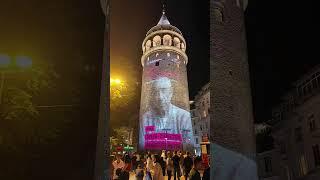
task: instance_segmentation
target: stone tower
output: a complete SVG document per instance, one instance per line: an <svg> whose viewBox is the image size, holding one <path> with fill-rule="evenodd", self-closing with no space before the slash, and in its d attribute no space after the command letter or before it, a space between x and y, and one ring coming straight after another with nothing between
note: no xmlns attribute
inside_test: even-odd
<svg viewBox="0 0 320 180"><path fill-rule="evenodd" d="M210 72L211 94L211 124L211 141L226 148L254 159L255 152L254 122L253 118L251 92L249 74L249 68L247 58L246 37L244 19L244 12L247 2L246 0L211 0L210 7Z"/></svg>
<svg viewBox="0 0 320 180"><path fill-rule="evenodd" d="M140 108L140 122L139 145L139 150L182 149L180 148L193 150L193 136L191 118L190 114L189 99L187 76L187 68L188 58L186 54L186 42L180 30L176 27L170 24L166 16L165 11L163 11L162 15L157 25L151 28L147 33L142 45L143 54L141 58L141 63L143 68L142 79L141 101Z"/></svg>

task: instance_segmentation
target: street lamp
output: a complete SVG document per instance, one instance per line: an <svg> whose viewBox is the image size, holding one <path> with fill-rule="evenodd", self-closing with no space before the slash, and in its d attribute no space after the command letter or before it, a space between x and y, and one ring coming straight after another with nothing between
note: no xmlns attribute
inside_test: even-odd
<svg viewBox="0 0 320 180"><path fill-rule="evenodd" d="M5 73L8 69L11 63L11 61L10 56L2 54L0 54L0 90L0 106L2 103L2 97L4 85L5 77ZM21 68L28 68L32 66L32 61L29 57L23 56L17 56L15 59L16 63L16 67Z"/></svg>

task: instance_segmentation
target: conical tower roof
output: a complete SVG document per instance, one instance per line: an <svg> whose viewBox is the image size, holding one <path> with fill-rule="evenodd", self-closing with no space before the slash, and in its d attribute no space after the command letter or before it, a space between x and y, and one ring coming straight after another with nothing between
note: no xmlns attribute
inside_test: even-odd
<svg viewBox="0 0 320 180"><path fill-rule="evenodd" d="M164 9L161 17L157 25L170 25L170 23L168 19L165 14L165 13Z"/></svg>

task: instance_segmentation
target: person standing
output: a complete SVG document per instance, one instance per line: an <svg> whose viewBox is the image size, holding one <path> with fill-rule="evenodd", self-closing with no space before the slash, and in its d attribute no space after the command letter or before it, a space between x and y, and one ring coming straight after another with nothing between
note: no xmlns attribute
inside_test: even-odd
<svg viewBox="0 0 320 180"><path fill-rule="evenodd" d="M112 163L113 171L113 180L119 180L119 177L125 166L125 164L121 159L121 155L119 154L116 155L116 160Z"/></svg>
<svg viewBox="0 0 320 180"><path fill-rule="evenodd" d="M173 169L173 165L172 154L171 156L170 151L167 155L166 163L167 167L167 172L168 180L171 180L172 173Z"/></svg>
<svg viewBox="0 0 320 180"><path fill-rule="evenodd" d="M153 164L151 172L152 170L152 180L164 180L164 175L163 177L162 169L160 163L160 162L162 158L160 158L160 156L156 154L155 154L151 156L153 157L152 158Z"/></svg>
<svg viewBox="0 0 320 180"><path fill-rule="evenodd" d="M181 174L180 165L180 158L177 153L177 151L175 151L173 157L172 156L173 163L174 173L173 171L174 180L179 179L180 179Z"/></svg>
<svg viewBox="0 0 320 180"><path fill-rule="evenodd" d="M160 160L159 164L160 163L162 170L163 176L167 175L166 174L166 157L165 150L163 150L161 154Z"/></svg>
<svg viewBox="0 0 320 180"><path fill-rule="evenodd" d="M141 164L138 164L138 165L135 171L136 176L136 180L143 180L144 174L144 170L142 168Z"/></svg>
<svg viewBox="0 0 320 180"><path fill-rule="evenodd" d="M141 161L141 157L139 153L136 153L136 162L137 166L140 165L141 165ZM141 167L142 167L143 166L141 166Z"/></svg>
<svg viewBox="0 0 320 180"><path fill-rule="evenodd" d="M190 157L190 153L188 152L186 152L186 155L183 161L183 165L185 180L187 180L189 176L189 174L192 168L193 163L193 159Z"/></svg>
<svg viewBox="0 0 320 180"><path fill-rule="evenodd" d="M193 167L189 174L189 179L192 180L201 180L201 176L199 172L200 168L201 170L202 164L202 159L201 157L197 157L194 159L193 166Z"/></svg>
<svg viewBox="0 0 320 180"><path fill-rule="evenodd" d="M146 179L150 179L151 180L152 178L151 172L152 168L152 163L151 154L148 154L146 158L146 177L147 175Z"/></svg>

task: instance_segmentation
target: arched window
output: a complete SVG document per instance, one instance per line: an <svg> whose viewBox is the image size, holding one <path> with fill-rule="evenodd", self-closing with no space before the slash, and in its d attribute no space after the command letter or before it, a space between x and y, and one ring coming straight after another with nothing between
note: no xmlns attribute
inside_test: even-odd
<svg viewBox="0 0 320 180"><path fill-rule="evenodd" d="M214 8L216 9L213 9L214 18L215 18L217 22L223 22L223 15L220 9L218 8Z"/></svg>
<svg viewBox="0 0 320 180"><path fill-rule="evenodd" d="M158 35L154 37L153 40L153 47L161 45L161 37Z"/></svg>
<svg viewBox="0 0 320 180"><path fill-rule="evenodd" d="M148 40L146 43L146 51L147 51L151 48L151 44L152 44L151 40Z"/></svg>
<svg viewBox="0 0 320 180"><path fill-rule="evenodd" d="M173 42L174 42L174 46L178 48L180 48L180 39L176 37L174 37Z"/></svg>
<svg viewBox="0 0 320 180"><path fill-rule="evenodd" d="M183 43L181 43L181 48L184 52L186 49L185 44Z"/></svg>
<svg viewBox="0 0 320 180"><path fill-rule="evenodd" d="M167 46L171 46L172 44L172 37L169 35L167 34L163 36L163 44Z"/></svg>

